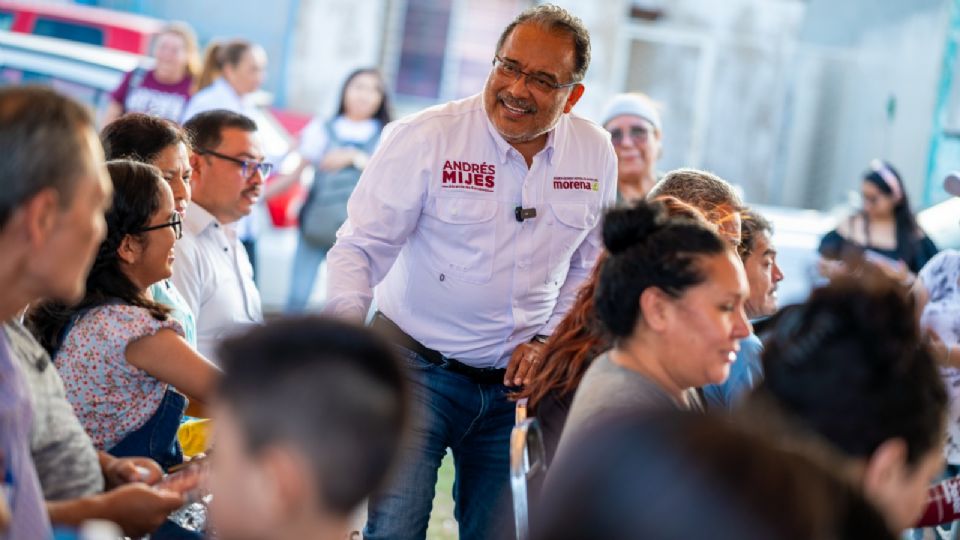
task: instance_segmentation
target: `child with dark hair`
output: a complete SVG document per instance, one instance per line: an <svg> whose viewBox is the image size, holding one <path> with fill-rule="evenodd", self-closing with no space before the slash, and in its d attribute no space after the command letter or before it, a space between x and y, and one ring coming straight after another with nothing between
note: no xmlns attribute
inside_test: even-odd
<svg viewBox="0 0 960 540"><path fill-rule="evenodd" d="M716 233L697 221L668 217L662 203L653 202L607 212L603 226L603 241L609 255L602 265L595 295L595 311L600 322L613 339L613 349L595 359L579 384L559 445L558 456L566 440L600 415L621 410L691 408L688 391L692 388L724 382L739 346L737 342L749 334L750 326L743 311L748 288L742 265L728 243Z"/></svg>
<svg viewBox="0 0 960 540"><path fill-rule="evenodd" d="M924 345L907 297L896 282L868 272L864 278L845 277L813 292L805 304L789 308L777 316L763 355L764 379L750 404L764 408L771 402L806 432L818 436L851 458L867 497L884 513L891 528L898 531L912 525L921 513L929 483L943 467L942 442L947 396L931 353Z"/></svg>
<svg viewBox="0 0 960 540"><path fill-rule="evenodd" d="M191 181L192 169L189 162L191 143L188 133L173 121L140 113L128 113L104 127L101 133L101 140L107 160L128 159L156 166L173 192L175 210L183 217L192 198ZM156 283L150 287L151 293L156 301L171 308L171 315L181 323L188 343L196 349L197 343L196 317L190 306L170 280L166 279Z"/></svg>
<svg viewBox="0 0 960 540"><path fill-rule="evenodd" d="M200 404L208 402L220 371L185 342L182 325L169 315L171 309L157 302L150 293L150 285L171 276L174 244L181 234L182 220L174 208L172 191L155 167L121 159L107 164L114 191L113 204L106 214L107 233L88 276L84 298L75 306L51 302L34 307L27 315L28 326L53 359L64 382L68 398L95 446L116 456L148 456L167 468L183 460L176 434L188 399Z"/></svg>
<svg viewBox="0 0 960 540"><path fill-rule="evenodd" d="M402 367L392 348L365 328L330 319L313 317L274 321L223 343L218 354L225 368L216 403L218 447L213 464L212 490L215 500L212 517L220 538L343 539L349 531L349 518L358 505L382 484L394 459L407 422L406 387Z"/></svg>

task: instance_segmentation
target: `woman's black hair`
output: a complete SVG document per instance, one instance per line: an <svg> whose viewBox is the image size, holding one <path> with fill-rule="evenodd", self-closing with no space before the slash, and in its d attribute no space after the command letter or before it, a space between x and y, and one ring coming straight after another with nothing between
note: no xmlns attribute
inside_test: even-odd
<svg viewBox="0 0 960 540"><path fill-rule="evenodd" d="M763 351L764 380L758 390L758 397L772 399L787 414L847 454L861 458L869 457L885 441L899 437L907 443L907 463L915 464L939 445L947 403L947 396L934 360L922 341L911 301L899 285L886 278L871 273L865 276L839 278L827 286L814 290L804 304L785 308L774 320Z"/></svg>
<svg viewBox="0 0 960 540"><path fill-rule="evenodd" d="M678 217L669 217L662 202L639 202L634 207L613 209L606 213L603 225L603 241L610 256L603 262L595 297L597 317L614 337L621 338L631 335L640 315L639 297L647 287L655 287L672 296L678 297L689 287L699 284L705 279L697 260L700 256L724 253L728 244L719 236L696 221Z"/></svg>
<svg viewBox="0 0 960 540"><path fill-rule="evenodd" d="M107 160L128 159L150 164L165 148L182 142L189 149L191 145L190 139L186 131L172 121L154 116L140 113L127 113L107 125L101 132L101 140Z"/></svg>
<svg viewBox="0 0 960 540"><path fill-rule="evenodd" d="M686 411L664 411L602 416L569 445L548 472L542 496L534 507L531 539L538 540L582 540L606 538L657 540L684 538L707 538L721 540L895 539L881 515L864 498L862 492L834 471L840 468L832 461L818 460L806 453L784 449L765 435L717 417Z"/></svg>
<svg viewBox="0 0 960 540"><path fill-rule="evenodd" d="M899 188L899 198L894 207L895 230L897 249L902 255L905 262L912 265L916 252L917 240L924 236L910 207L909 199L900 174L892 165L884 161L877 161L875 166L863 173L863 181L871 183L887 196L894 196L894 191L884 178L878 168L881 167L894 176Z"/></svg>
<svg viewBox="0 0 960 540"><path fill-rule="evenodd" d="M365 74L371 74L375 76L378 82L378 88L381 94L381 102L380 106L372 118L379 121L381 128L389 123L392 119L392 114L389 97L385 82L379 70L372 68L360 68L352 72L345 81L341 89L339 104L336 116L341 116L346 113L345 106L345 101L347 88L352 81L358 76Z"/></svg>
<svg viewBox="0 0 960 540"><path fill-rule="evenodd" d="M141 229L147 226L154 215L159 209L165 183L156 167L128 160L117 160L106 163L113 186L114 193L111 207L106 213L107 234L100 246L86 281L85 297L76 306L67 306L58 302L47 302L34 307L27 314L27 325L44 348L53 355L60 345L64 329L76 315L91 308L116 302L145 308L156 320L166 320L171 309L143 297L143 292L122 270L118 249L126 236L142 237Z"/></svg>

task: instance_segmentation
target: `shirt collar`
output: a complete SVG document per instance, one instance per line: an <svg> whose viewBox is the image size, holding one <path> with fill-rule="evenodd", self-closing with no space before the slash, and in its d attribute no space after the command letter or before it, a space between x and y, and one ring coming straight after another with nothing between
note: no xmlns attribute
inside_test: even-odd
<svg viewBox="0 0 960 540"><path fill-rule="evenodd" d="M216 218L200 205L195 203L190 205L187 209L183 220L185 229L195 236L199 236L207 229L212 226L222 226Z"/></svg>
<svg viewBox="0 0 960 540"><path fill-rule="evenodd" d="M235 101L237 104L244 105L248 96L241 96L236 91L221 75L211 84L216 88L217 92ZM225 106L224 106L224 108L230 108Z"/></svg>
<svg viewBox="0 0 960 540"><path fill-rule="evenodd" d="M500 163L505 164L511 150L519 155L515 148L507 142L497 130L495 126L487 114L485 109L482 104L483 96L480 96L481 106L481 111L489 134L495 145ZM546 153L546 158L549 164L553 166L553 159L555 151L557 131L562 128L567 120L564 113L561 117L556 126L547 133L547 137L546 146L540 151Z"/></svg>

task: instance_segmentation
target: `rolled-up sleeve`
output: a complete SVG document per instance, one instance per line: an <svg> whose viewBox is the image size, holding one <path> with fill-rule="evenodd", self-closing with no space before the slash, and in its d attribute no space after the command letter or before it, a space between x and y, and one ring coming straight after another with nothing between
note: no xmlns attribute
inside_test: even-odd
<svg viewBox="0 0 960 540"><path fill-rule="evenodd" d="M588 278L603 248L602 243L602 217L572 255L566 279L561 287L555 307L550 317L538 334L550 335L573 305L580 288ZM605 160L602 175L602 190L601 215L608 208L614 205L616 198L617 168L615 154L611 145L608 140L607 156Z"/></svg>
<svg viewBox="0 0 960 540"><path fill-rule="evenodd" d="M336 316L361 321L369 309L373 297L372 289L386 276L411 233L417 226L427 194L430 177L427 137L410 126L403 124L388 126L384 133L384 140L366 168L348 202L348 218L338 232L336 245L328 253L328 266L327 303L323 312Z"/></svg>

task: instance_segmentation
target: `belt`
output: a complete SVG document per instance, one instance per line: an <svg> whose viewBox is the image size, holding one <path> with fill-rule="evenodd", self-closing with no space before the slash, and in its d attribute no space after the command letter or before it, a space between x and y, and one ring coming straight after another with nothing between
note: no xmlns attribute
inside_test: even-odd
<svg viewBox="0 0 960 540"><path fill-rule="evenodd" d="M466 376L474 382L480 384L503 384L506 370L501 368L479 368L468 365L454 359L445 357L439 352L427 347L406 333L391 320L378 310L374 315L371 325L372 329L393 343L415 352L429 363L459 374Z"/></svg>

